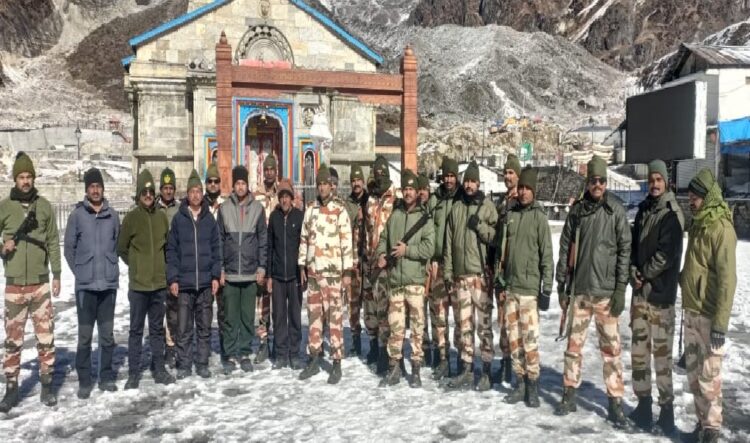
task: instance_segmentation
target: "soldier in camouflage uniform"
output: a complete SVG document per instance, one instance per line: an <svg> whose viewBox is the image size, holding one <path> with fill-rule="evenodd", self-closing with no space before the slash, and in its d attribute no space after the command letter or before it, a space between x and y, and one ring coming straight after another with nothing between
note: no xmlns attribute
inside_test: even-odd
<svg viewBox="0 0 750 443"><path fill-rule="evenodd" d="M425 293L424 282L427 260L431 258L434 247L434 227L426 207L419 202L417 196L417 176L407 168L402 175L401 183L404 197L396 202L394 210L387 222L385 230L380 237L378 248L378 268L387 270L388 276L389 301L388 314L390 334L388 343L389 371L386 377L381 381L380 386L393 385L399 383L401 376L401 369L399 363L402 358L402 349L405 336L407 310L410 319L412 356L411 354L412 373L411 387L421 387L420 368L424 359L422 344ZM422 226L408 239L403 238L418 223ZM386 258L388 254L395 262L388 268Z"/></svg>
<svg viewBox="0 0 750 443"><path fill-rule="evenodd" d="M277 189L278 177L276 156L270 155L265 158L263 163L264 179L263 187L254 192L254 199L259 202L264 208L267 223L269 222L272 211L276 208L279 203ZM271 295L265 286L259 287L258 296L256 299L256 317L258 320L258 325L256 329L256 334L260 340L260 345L255 360L256 365L261 363L267 359L269 354L268 343L268 336L271 323Z"/></svg>
<svg viewBox="0 0 750 443"><path fill-rule="evenodd" d="M361 332L362 328L360 317L361 312L362 278L361 266L363 265L366 247L366 235L364 215L369 195L365 188L364 176L361 167L357 165L352 165L350 174L351 192L344 203L350 220L352 229L354 260L354 274L351 287L347 289L349 314L349 322L353 345L352 355L361 356Z"/></svg>
<svg viewBox="0 0 750 443"><path fill-rule="evenodd" d="M499 232L497 253L498 257L496 274L506 297L504 309L512 356L512 364L517 380L516 386L512 392L505 397L504 402L514 404L524 400L529 407L539 407L538 382L540 371L538 346L539 334L539 310L546 311L549 307L554 265L550 230L544 207L535 201L537 178L537 170L527 167L521 172L518 184L517 202L509 210Z"/></svg>
<svg viewBox="0 0 750 443"><path fill-rule="evenodd" d="M433 331L433 343L437 350L437 356L433 355L433 365L435 365L433 376L434 380L440 380L449 375L449 354L450 344L448 338L448 310L452 306L455 326L453 343L459 354L458 360L460 363L460 352L461 348L459 308L456 292L447 288L444 283L443 254L446 228L448 218L454 205L463 198L463 188L458 182L458 162L448 157L444 157L441 165L440 174L442 182L433 195L429 199L428 208L432 214L435 227L435 249L430 265L430 291L428 295L431 321L431 327Z"/></svg>
<svg viewBox="0 0 750 443"><path fill-rule="evenodd" d="M563 374L564 392L562 400L554 412L558 415L566 415L576 410L576 389L580 386L584 344L593 315L599 337L599 346L603 361L603 372L609 403L607 420L612 422L616 428L627 428L631 425L623 413L622 398L624 391L618 318L624 309L626 287L628 282L631 241L631 233L624 208L611 194L606 192L607 174L607 163L595 155L587 166L587 190L582 199L576 202L571 209L561 234L559 260L556 273L559 301L564 311L571 302L570 318L572 322L570 327ZM568 257L570 251L575 251L575 267L572 271L570 288L565 288L568 275Z"/></svg>
<svg viewBox="0 0 750 443"><path fill-rule="evenodd" d="M388 368L388 360L386 348L388 337L388 324L387 311L388 305L387 282L387 273L377 267L377 248L381 235L392 212L396 200L401 197L401 192L395 188L389 177L389 169L387 160L381 156L377 156L373 169L375 180L374 190L369 196L366 213L367 249L367 260L365 276L363 280L364 298L365 324L370 341L370 352L368 356L368 364L378 361L377 370L378 374L384 374Z"/></svg>
<svg viewBox="0 0 750 443"><path fill-rule="evenodd" d="M484 391L491 389L490 376L491 363L494 356L492 323L491 319L492 301L488 289L489 262L488 247L495 239L497 220L497 213L494 203L479 190L479 166L472 160L463 175L463 198L453 205L447 224L443 255L445 284L449 292L455 284L460 310L460 327L462 342L460 359L463 363L463 371L449 382L448 388L467 388L473 385L474 377L473 364L475 327L480 340L482 367L482 375L476 389Z"/></svg>
<svg viewBox="0 0 750 443"><path fill-rule="evenodd" d="M37 342L40 378L42 383L41 402L49 407L57 404L56 394L51 390L55 359L54 330L54 315L51 296L58 297L60 292L61 258L58 232L54 211L49 201L39 195L34 185L35 171L32 161L25 153L19 151L12 169L15 185L11 190L9 197L0 201L0 233L3 239L1 255L6 278L5 297L5 351L3 359L3 367L6 380L6 393L0 404L0 412L6 413L18 404L20 396L18 382L26 321L31 317ZM52 273L52 284L49 283L50 266Z"/></svg>
<svg viewBox="0 0 750 443"><path fill-rule="evenodd" d="M672 372L672 353L675 325L675 306L679 269L682 253L683 215L673 193L668 190L668 175L665 163L659 159L649 163L649 195L639 206L634 225L630 269L630 276L633 292L631 307L633 389L639 400L638 407L628 416L641 429L650 432L653 424L652 410L651 361L653 353L654 366L661 410L655 431L668 435L674 431L674 422Z"/></svg>
<svg viewBox="0 0 750 443"><path fill-rule="evenodd" d="M170 226L173 218L179 209L179 202L175 197L176 175L170 168L165 168L160 175L160 193L156 200L156 207L167 215L168 222ZM178 299L175 297L167 297L166 302L165 329L166 348L165 355L165 362L170 368L174 368L176 359L175 343L172 336L172 331L177 331L178 325Z"/></svg>
<svg viewBox="0 0 750 443"><path fill-rule="evenodd" d="M353 257L351 228L345 206L334 199L331 192L330 173L325 165L320 166L316 180L318 191L318 198L307 205L302 227L298 264L300 268L300 283L308 283L307 299L309 327L308 342L309 362L299 376L300 380L308 379L320 371L320 356L323 340L323 316L327 317L328 321L333 366L328 379L329 384L337 384L341 377L341 359L343 355L343 305L341 288L350 286L353 269Z"/></svg>
<svg viewBox="0 0 750 443"><path fill-rule="evenodd" d="M680 285L685 316L685 352L688 383L693 397L698 423L693 433L682 435L684 441L716 442L719 438L722 421L722 384L721 369L725 346L725 338L737 283L736 266L736 247L737 239L733 224L732 211L722 197L720 187L709 169L702 169L690 183L688 195L693 216L684 264L680 277Z"/></svg>
<svg viewBox="0 0 750 443"><path fill-rule="evenodd" d="M509 153L504 166L504 174L503 178L507 191L503 196L501 202L498 207L499 225L505 223L510 208L518 204L518 185L521 172L521 165L517 156ZM510 383L512 375L511 351L506 324L505 305L507 295L505 291L496 290L497 314L497 321L500 332L500 337L499 346L502 353L502 361L499 372L493 378L498 382Z"/></svg>

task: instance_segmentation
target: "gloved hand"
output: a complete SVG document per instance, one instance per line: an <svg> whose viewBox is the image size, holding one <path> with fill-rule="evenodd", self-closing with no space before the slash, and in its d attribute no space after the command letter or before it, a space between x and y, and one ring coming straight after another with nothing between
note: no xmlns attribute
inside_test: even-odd
<svg viewBox="0 0 750 443"><path fill-rule="evenodd" d="M474 231L476 231L480 220L477 214L474 214L469 217L467 224L468 228Z"/></svg>
<svg viewBox="0 0 750 443"><path fill-rule="evenodd" d="M549 309L550 301L550 294L551 293L543 291L539 293L538 298L538 307L540 311L546 311Z"/></svg>
<svg viewBox="0 0 750 443"><path fill-rule="evenodd" d="M724 346L725 342L725 333L711 329L710 335L711 347L713 351L718 351Z"/></svg>
<svg viewBox="0 0 750 443"><path fill-rule="evenodd" d="M611 317L618 317L623 312L625 305L625 287L623 286L617 285L614 292L609 304L610 312Z"/></svg>
<svg viewBox="0 0 750 443"><path fill-rule="evenodd" d="M565 293L565 284L563 283L558 283L557 287L559 306L560 304L561 309L565 310L567 307L567 305L569 298Z"/></svg>
<svg viewBox="0 0 750 443"><path fill-rule="evenodd" d="M506 288L506 283L503 277L500 273L496 273L495 275L494 282L494 286L496 291L501 292L505 290Z"/></svg>
<svg viewBox="0 0 750 443"><path fill-rule="evenodd" d="M452 293L453 291L453 281L451 280L445 280L444 283L445 289L447 293Z"/></svg>

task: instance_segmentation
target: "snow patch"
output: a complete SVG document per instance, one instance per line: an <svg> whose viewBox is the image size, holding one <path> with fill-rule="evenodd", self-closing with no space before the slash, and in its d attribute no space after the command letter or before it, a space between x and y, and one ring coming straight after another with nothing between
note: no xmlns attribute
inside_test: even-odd
<svg viewBox="0 0 750 443"><path fill-rule="evenodd" d="M577 43L586 37L590 28L592 24L603 16L612 4L613 4L618 0L607 0L607 2L602 6L585 22L583 26L574 37L573 41ZM599 0L596 0L597 4Z"/></svg>

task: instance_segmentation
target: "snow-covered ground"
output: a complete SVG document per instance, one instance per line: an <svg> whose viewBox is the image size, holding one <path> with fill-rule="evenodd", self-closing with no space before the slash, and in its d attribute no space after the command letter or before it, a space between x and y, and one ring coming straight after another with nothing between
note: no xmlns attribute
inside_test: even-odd
<svg viewBox="0 0 750 443"><path fill-rule="evenodd" d="M543 441L660 441L646 434L628 434L612 429L605 421L607 402L593 327L585 348L584 382L579 392L578 412L562 418L553 415L554 406L560 400L564 344L554 342L561 313L556 303L542 316L540 409L531 410L522 405L509 406L501 401L510 387L497 385L489 392L445 392L423 371L423 389L410 389L405 381L395 388L377 388L378 380L359 359L349 358L343 362L343 379L338 386L327 386L325 371L306 382L299 381L291 370L272 371L268 362L249 374L219 375L218 340L214 332L211 365L214 376L207 381L194 376L167 387L154 385L147 371L139 391L95 392L85 402L76 398L77 380L74 365L77 327L71 272L65 267L62 296L55 301L57 361L55 381L59 389L59 405L50 409L39 404L38 366L29 324L21 372L23 401L0 421L2 441L212 441L442 441L462 439L469 441ZM750 260L750 242L741 242L738 249L739 279L724 362L724 438L728 441L750 441L750 277L745 266ZM118 386L122 389L127 373L126 343L128 330L127 269L122 265L115 324L117 347L114 359L119 372ZM693 428L695 421L693 405L685 375L674 374L677 425L685 431ZM625 313L620 320L625 371L627 414L634 406L630 369L630 334ZM350 342L348 326L346 332L347 347Z"/></svg>

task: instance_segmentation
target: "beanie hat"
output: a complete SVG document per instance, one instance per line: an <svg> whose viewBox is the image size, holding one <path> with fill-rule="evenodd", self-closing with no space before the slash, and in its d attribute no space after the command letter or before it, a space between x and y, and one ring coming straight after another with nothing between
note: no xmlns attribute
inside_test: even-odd
<svg viewBox="0 0 750 443"><path fill-rule="evenodd" d="M359 165L354 165L351 167L350 174L350 182L355 180L356 179L362 179L364 182L364 175L362 169Z"/></svg>
<svg viewBox="0 0 750 443"><path fill-rule="evenodd" d="M319 185L323 183L330 183L330 173L329 168L325 164L321 164L319 167L316 179L316 185Z"/></svg>
<svg viewBox="0 0 750 443"><path fill-rule="evenodd" d="M401 175L401 185L402 189L409 187L409 188L418 189L418 182L416 174L410 169L405 169Z"/></svg>
<svg viewBox="0 0 750 443"><path fill-rule="evenodd" d="M216 178L221 179L217 165L213 163L208 167L206 175L206 180L207 180L211 178Z"/></svg>
<svg viewBox="0 0 750 443"><path fill-rule="evenodd" d="M429 179L424 173L420 173L417 177L417 189L425 189L429 188Z"/></svg>
<svg viewBox="0 0 750 443"><path fill-rule="evenodd" d="M536 194L537 180L537 169L527 166L521 172L518 184L518 186L523 186L529 188Z"/></svg>
<svg viewBox="0 0 750 443"><path fill-rule="evenodd" d="M702 168L698 173L689 183L688 190L697 195L701 198L705 198L715 181L713 174L710 169L706 168Z"/></svg>
<svg viewBox="0 0 750 443"><path fill-rule="evenodd" d="M480 177L479 168L475 161L471 161L464 173L463 178L464 183L468 180L479 182L480 180L479 175Z"/></svg>
<svg viewBox="0 0 750 443"><path fill-rule="evenodd" d="M384 176L389 178L389 168L387 159L381 155L377 155L373 168L373 175L377 172L381 172Z"/></svg>
<svg viewBox="0 0 750 443"><path fill-rule="evenodd" d="M26 172L31 174L33 178L36 178L35 170L32 161L28 155L24 151L19 151L16 156L12 171L14 180L22 173Z"/></svg>
<svg viewBox="0 0 750 443"><path fill-rule="evenodd" d="M98 168L92 167L84 173L84 190L86 190L90 185L95 183L99 184L104 187L103 177Z"/></svg>
<svg viewBox="0 0 750 443"><path fill-rule="evenodd" d="M648 174L650 175L653 173L659 173L662 177L665 182L669 182L669 176L667 172L667 167L664 161L657 159L652 161L648 165Z"/></svg>
<svg viewBox="0 0 750 443"><path fill-rule="evenodd" d="M176 186L176 177L174 171L167 167L162 170L160 177L160 189L166 185Z"/></svg>
<svg viewBox="0 0 750 443"><path fill-rule="evenodd" d="M458 162L452 158L445 156L447 157L443 157L441 167L443 177L444 176L450 173L458 177Z"/></svg>
<svg viewBox="0 0 750 443"><path fill-rule="evenodd" d="M598 156L594 155L591 160L587 164L587 178L590 179L597 176L603 179L607 179L607 164L605 160Z"/></svg>
<svg viewBox="0 0 750 443"><path fill-rule="evenodd" d="M293 188L291 181L288 179L282 179L277 185L277 197L281 197L283 193L288 193L293 199L294 195Z"/></svg>
<svg viewBox="0 0 750 443"><path fill-rule="evenodd" d="M514 171L517 175L521 175L521 166L520 162L518 158L515 154L509 154L507 158L504 166L504 170L508 170L510 169Z"/></svg>
<svg viewBox="0 0 750 443"><path fill-rule="evenodd" d="M143 169L139 174L137 178L136 191L137 195L140 195L144 190L149 189L155 192L155 187L153 177L148 169Z"/></svg>
<svg viewBox="0 0 750 443"><path fill-rule="evenodd" d="M263 169L271 168L273 169L277 169L277 162L275 156L271 154L266 157L263 163Z"/></svg>
<svg viewBox="0 0 750 443"><path fill-rule="evenodd" d="M332 167L330 167L329 170L329 172L331 176L331 183L337 185L338 185L338 173L336 169Z"/></svg>
<svg viewBox="0 0 750 443"><path fill-rule="evenodd" d="M203 187L202 182L198 173L195 169L193 169L188 179L187 185L187 189L188 191L194 187L199 186L202 191Z"/></svg>
<svg viewBox="0 0 750 443"><path fill-rule="evenodd" d="M232 187L239 180L246 182L244 183L249 183L248 176L249 178L249 173L246 167L242 165L236 165L232 170Z"/></svg>

